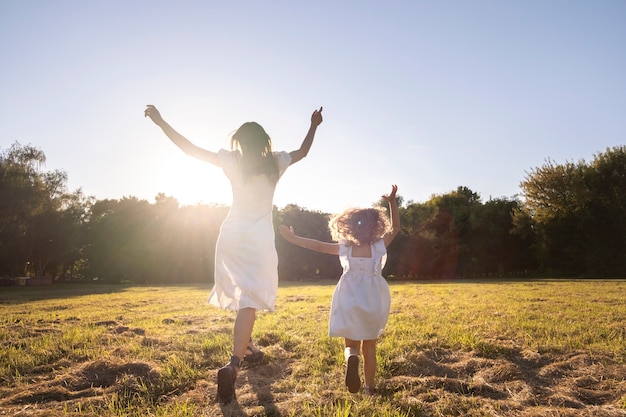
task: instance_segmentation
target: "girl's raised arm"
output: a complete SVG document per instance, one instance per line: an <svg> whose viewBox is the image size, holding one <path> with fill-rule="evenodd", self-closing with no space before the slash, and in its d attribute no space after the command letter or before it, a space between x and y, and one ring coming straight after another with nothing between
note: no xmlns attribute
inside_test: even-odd
<svg viewBox="0 0 626 417"><path fill-rule="evenodd" d="M397 191L397 185L392 185L392 190L390 194L382 196L389 204L391 221L391 231L390 231L384 235L383 239L386 247L391 243L396 236L400 230L400 221L399 210L395 196Z"/></svg>
<svg viewBox="0 0 626 417"><path fill-rule="evenodd" d="M323 242L318 240L296 236L293 230L293 227L289 227L283 224L279 226L279 232L287 241L301 247L319 252L334 255L339 255L339 245L336 243Z"/></svg>
<svg viewBox="0 0 626 417"><path fill-rule="evenodd" d="M299 149L294 151L290 152L291 160L291 164L294 164L304 158L308 153L311 147L316 131L317 127L321 124L323 120L322 113L323 107L320 107L320 109L314 111L311 117L311 122L310 127Z"/></svg>
<svg viewBox="0 0 626 417"><path fill-rule="evenodd" d="M188 155L215 165L220 165L218 154L195 145L174 129L163 119L160 113L154 105L148 105L144 113L144 117L148 117L158 126L159 126L170 140Z"/></svg>

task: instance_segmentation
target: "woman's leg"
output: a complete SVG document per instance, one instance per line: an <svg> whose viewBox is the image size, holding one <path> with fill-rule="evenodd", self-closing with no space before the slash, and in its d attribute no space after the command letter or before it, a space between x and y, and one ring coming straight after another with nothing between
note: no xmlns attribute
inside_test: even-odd
<svg viewBox="0 0 626 417"><path fill-rule="evenodd" d="M346 362L345 384L347 385L349 392L354 393L358 392L360 389L361 383L359 375L359 353L361 345L361 341L357 341L345 338L345 346L344 355Z"/></svg>
<svg viewBox="0 0 626 417"><path fill-rule="evenodd" d="M248 344L250 340L251 335L256 316L256 310L251 308L246 308L238 311L236 320L235 320L233 341L234 340L233 354L228 364L218 370L217 377L218 393L219 401L225 404L229 403L236 398L235 387L235 381Z"/></svg>
<svg viewBox="0 0 626 417"><path fill-rule="evenodd" d="M362 350L364 361L364 372L365 386L372 389L374 385L374 381L377 367L376 350L376 346L377 340L376 339L372 340L364 340L362 344Z"/></svg>
<svg viewBox="0 0 626 417"><path fill-rule="evenodd" d="M361 341L357 341L345 338L345 345L346 347L344 351L344 355L346 362L350 355L360 355L361 343Z"/></svg>
<svg viewBox="0 0 626 417"><path fill-rule="evenodd" d="M243 360L249 343L250 343L252 333L256 317L256 309L252 308L243 308L238 311L234 327L234 334L233 339L234 341L233 354L242 360Z"/></svg>

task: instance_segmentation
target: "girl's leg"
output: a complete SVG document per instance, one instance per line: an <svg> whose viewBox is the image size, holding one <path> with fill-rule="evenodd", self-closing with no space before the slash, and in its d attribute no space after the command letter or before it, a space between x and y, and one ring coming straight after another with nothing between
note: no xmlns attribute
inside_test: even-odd
<svg viewBox="0 0 626 417"><path fill-rule="evenodd" d="M373 389L375 376L377 367L376 350L376 346L377 340L376 339L372 340L364 340L362 344L362 349L364 360L364 370L365 386L371 390Z"/></svg>
<svg viewBox="0 0 626 417"><path fill-rule="evenodd" d="M346 362L346 367L345 382L348 388L349 392L354 393L359 392L361 385L359 374L359 353L361 345L361 341L357 341L345 338L345 343L346 347L344 351L344 355Z"/></svg>

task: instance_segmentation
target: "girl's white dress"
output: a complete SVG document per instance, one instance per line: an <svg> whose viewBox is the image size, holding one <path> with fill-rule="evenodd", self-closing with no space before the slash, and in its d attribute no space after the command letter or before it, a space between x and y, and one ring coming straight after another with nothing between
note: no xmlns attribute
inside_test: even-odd
<svg viewBox="0 0 626 417"><path fill-rule="evenodd" d="M228 214L221 226L215 249L215 283L208 300L210 304L229 310L238 310L242 308L250 308L273 311L278 286L277 255L275 245L275 238L272 215L275 186L265 175L253 176L245 180L238 165L241 156L238 151L220 150L218 154L224 172L230 181L232 189L233 201ZM275 152L274 157L278 167L279 176L283 174L292 161L288 152Z"/></svg>
<svg viewBox="0 0 626 417"><path fill-rule="evenodd" d="M343 272L336 287L332 298L329 325L329 335L335 337L342 337L354 340L369 340L376 339L383 331L389 316L391 299L388 285L382 274L382 270L386 261L387 251L383 240L378 240L371 245L371 258L352 257L352 246L347 246L340 242L339 257Z"/></svg>

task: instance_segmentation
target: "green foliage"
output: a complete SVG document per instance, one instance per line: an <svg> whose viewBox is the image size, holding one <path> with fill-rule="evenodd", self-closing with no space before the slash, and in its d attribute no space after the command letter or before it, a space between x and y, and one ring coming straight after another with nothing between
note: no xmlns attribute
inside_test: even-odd
<svg viewBox="0 0 626 417"><path fill-rule="evenodd" d="M221 223L228 209L222 206L196 206L179 208L177 200L159 195L155 204L133 198L98 201L91 209L88 234L90 243L85 253L90 265L90 274L110 282L130 281L144 283L179 282L179 283L208 281L212 276L213 270L215 240Z"/></svg>
<svg viewBox="0 0 626 417"><path fill-rule="evenodd" d="M548 160L545 165L530 172L521 184L525 198L523 213L518 214L518 224L529 223L534 230L538 260L549 270L565 275L594 276L626 276L626 192L626 146L615 147L595 156L591 164L580 161L576 163L570 162L560 165Z"/></svg>
<svg viewBox="0 0 626 417"><path fill-rule="evenodd" d="M0 153L0 275L5 274L16 276L42 276L57 270L71 269L80 257L78 252L82 246L80 229L88 200L78 191L71 193L66 190L67 174L59 170L51 171L41 170L46 160L43 152L31 146L22 146L17 143Z"/></svg>
<svg viewBox="0 0 626 417"><path fill-rule="evenodd" d="M537 273L551 276L626 277L626 152L623 145L596 155L591 163L579 162L560 165L550 160L543 166L530 171L521 185L524 199L498 198L483 202L479 194L466 187L432 197L424 203L409 202L403 207L403 197L397 196L400 207L401 231L389 248L385 275L394 279L424 279L526 276ZM177 199L158 194L153 203L133 197L99 201L83 196L80 190L71 193L66 190L67 175L63 172L41 170L46 158L41 150L16 143L0 154L0 276L50 276L58 280L89 280L97 278L99 282L170 283L208 282L212 280L215 244L221 223L229 208L217 205L179 206ZM285 281L336 279L341 275L338 257L314 252L289 244L277 234L276 241L280 279ZM327 223L329 215L290 204L282 209L274 208L273 218L276 226L283 223L294 227L300 235L326 241L331 241Z"/></svg>
<svg viewBox="0 0 626 417"><path fill-rule="evenodd" d="M510 233L514 228L512 213L519 208L519 201L514 199L491 199L483 204L478 194L465 187L459 187L456 191L442 195L434 196L424 204L412 203L401 211L404 232L398 238L399 245L390 247L388 252L399 251L395 265L398 276L404 277L435 278L470 277L491 276L496 277L518 275L532 268L533 263L530 255L530 241L528 236Z"/></svg>
<svg viewBox="0 0 626 417"><path fill-rule="evenodd" d="M341 268L337 257L307 250L287 242L280 236L276 237L276 245L279 256L279 275L281 279L290 280L315 279L334 277L338 278L341 272ZM319 212L305 210L296 205L291 204L279 211L275 211L274 222L276 226L283 224L293 227L298 235L323 241L330 242L331 238L328 226L329 215Z"/></svg>

